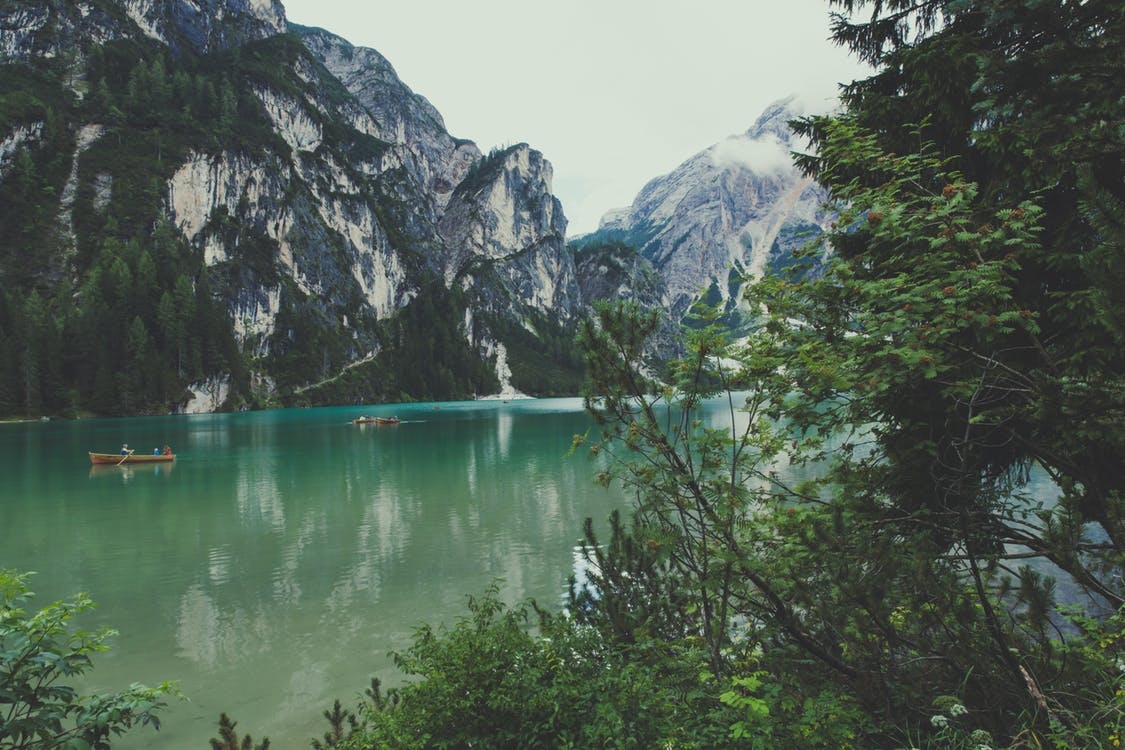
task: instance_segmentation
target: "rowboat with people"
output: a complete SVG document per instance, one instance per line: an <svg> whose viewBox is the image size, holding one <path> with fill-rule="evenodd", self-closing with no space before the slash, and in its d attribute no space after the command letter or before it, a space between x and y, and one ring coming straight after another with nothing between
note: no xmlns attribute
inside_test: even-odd
<svg viewBox="0 0 1125 750"><path fill-rule="evenodd" d="M98 453L91 451L87 452L93 465L106 465L139 464L160 463L174 461L175 456L170 446L166 444L161 448L154 450L152 454L138 453L134 450L129 448L127 444L123 444L119 452L115 454L111 453Z"/></svg>
<svg viewBox="0 0 1125 750"><path fill-rule="evenodd" d="M176 454L173 453L156 455L149 453L131 453L124 455L117 453L96 453L90 450L90 463L102 464L103 463L158 463L164 461L172 461L176 460Z"/></svg>

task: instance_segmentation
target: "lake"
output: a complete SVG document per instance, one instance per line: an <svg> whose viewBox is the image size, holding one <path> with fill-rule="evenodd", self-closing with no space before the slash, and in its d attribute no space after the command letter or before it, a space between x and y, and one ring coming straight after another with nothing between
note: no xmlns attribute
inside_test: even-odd
<svg viewBox="0 0 1125 750"><path fill-rule="evenodd" d="M189 702L171 701L159 732L140 727L114 743L115 748L205 749L223 710L257 741L268 735L274 748L305 748L329 727L321 714L337 698L350 707L375 676L386 685L402 681L387 652L406 649L417 625L452 623L466 612L466 601L497 582L503 601L561 602L586 516L604 530L611 510L629 505L622 491L598 488L585 453L566 456L573 435L593 426L577 398L284 410L233 414L0 424L0 567L33 571L34 609L84 590L98 606L77 621L84 630L107 625L119 630L109 652L97 656L84 689L105 691L175 679ZM86 451L117 452L122 443L144 453L169 443L178 456L173 464L92 467ZM350 420L361 415L399 416L398 425L353 425Z"/></svg>
<svg viewBox="0 0 1125 750"><path fill-rule="evenodd" d="M120 631L81 687L101 692L174 679L190 701L170 703L159 732L140 727L114 743L116 749L206 750L223 710L236 721L239 735L268 736L276 749L305 748L329 728L321 713L337 698L350 708L375 676L388 686L402 681L388 652L407 648L418 625L451 623L466 614L467 596L479 596L494 582L504 602L562 603L586 516L604 533L610 513L631 503L622 490L597 487L585 451L567 456L573 436L593 427L578 398L280 410L254 413L0 424L0 567L34 571L35 609L85 590L98 606L78 621L85 630L108 625ZM140 453L170 444L178 456L173 464L91 467L86 451L116 452L124 441ZM1025 490L1048 503L1058 491L1039 470ZM704 405L708 423L729 426L732 416L720 400ZM398 425L351 424L353 417L399 416ZM1060 580L1061 598L1074 601L1077 593ZM791 481L801 473L785 467Z"/></svg>

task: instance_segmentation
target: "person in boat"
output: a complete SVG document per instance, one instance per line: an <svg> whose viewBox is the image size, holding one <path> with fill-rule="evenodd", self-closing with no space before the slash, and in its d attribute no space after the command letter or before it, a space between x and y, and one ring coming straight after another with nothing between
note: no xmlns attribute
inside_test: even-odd
<svg viewBox="0 0 1125 750"><path fill-rule="evenodd" d="M124 456L132 453L133 451L129 449L127 443L123 443L120 451L120 455Z"/></svg>
<svg viewBox="0 0 1125 750"><path fill-rule="evenodd" d="M163 455L172 455L172 450L169 445L165 444L163 447Z"/></svg>

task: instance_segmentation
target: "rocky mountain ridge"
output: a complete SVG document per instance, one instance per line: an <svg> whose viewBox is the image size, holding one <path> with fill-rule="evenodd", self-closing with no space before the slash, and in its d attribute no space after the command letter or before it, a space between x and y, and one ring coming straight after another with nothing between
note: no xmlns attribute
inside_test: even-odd
<svg viewBox="0 0 1125 750"><path fill-rule="evenodd" d="M736 307L743 279L757 279L794 250L820 233L829 219L823 207L827 197L822 188L795 168L789 153L801 149L787 123L804 113L795 97L773 102L746 132L728 138L686 160L671 172L648 181L630 207L613 211L604 216L597 232L584 242L595 242L600 237L627 238L665 282L660 304L678 321L694 301L705 295L712 302Z"/></svg>
<svg viewBox="0 0 1125 750"><path fill-rule="evenodd" d="M527 370L520 361L541 359L543 336L557 336L575 318L580 302L572 257L565 247L566 219L551 190L552 166L526 143L485 156L472 141L450 136L437 109L402 83L385 57L322 30L290 25L276 0L88 0L51 2L6 2L0 9L0 42L5 64L30 70L56 84L59 107L7 120L0 131L0 176L14 167L17 153L74 163L74 198L56 207L65 225L84 214L99 236L60 235L51 265L73 258L70 283L81 288L107 237L104 222L120 226L114 205L124 183L142 179L156 188L151 212L128 239L147 245L152 226L166 221L199 256L214 293L230 316L232 333L250 364L253 387L289 402L297 392L309 400L461 397L498 388L497 376L486 375L502 351L517 381ZM121 115L143 81L165 92L191 74L232 119L223 142L199 133L177 134L178 148L161 145L157 158L126 177L110 157L91 169L93 151L125 152L148 138L166 143L181 123L105 122ZM430 352L430 365L447 370L444 383L415 390L405 376L392 388L372 381L398 366L420 331L401 329L405 310L422 299L441 308L441 351ZM250 400L228 371L208 377L209 405L232 396ZM572 371L569 382L545 383L524 375L523 387L544 392L575 386L578 375ZM485 369L471 375L443 359L477 356ZM44 134L48 118L63 122L64 134L52 140ZM298 372L297 359L319 359L314 372ZM100 109L90 105L94 92L111 103ZM345 391L325 386L348 374ZM502 340L522 331L518 346ZM389 360L382 368L362 368L381 359ZM179 408L196 409L184 395Z"/></svg>
<svg viewBox="0 0 1125 750"><path fill-rule="evenodd" d="M817 223L813 191L783 164L763 175L736 165L738 150L767 144L774 159L790 145L784 104L765 114L748 133L693 157L671 174L648 183L629 210L598 231L629 236L641 254L589 244L568 249L564 209L552 192L553 169L542 153L522 143L484 155L474 142L448 134L439 111L399 80L389 60L324 30L288 24L278 0L8 0L0 5L0 50L15 102L0 117L0 205L17 205L17 181L38 195L59 196L39 214L0 213L0 273L10 287L41 292L45 307L59 310L59 349L93 352L95 366L76 353L35 388L23 387L27 407L60 380L70 383L68 398L100 411L208 410L280 403L338 403L421 398L460 398L497 392L574 393L582 373L573 349L573 326L594 299L627 295L668 310L670 327L709 284L733 299L730 268L758 274L801 227ZM107 326L131 319L128 351L116 340L81 339L82 319L111 314ZM112 305L111 276L157 287ZM119 370L144 352L153 359L149 375L122 376ZM0 318L0 345L18 346L17 324L9 337ZM49 370L45 359L22 369ZM77 315L70 317L67 299L77 301Z"/></svg>

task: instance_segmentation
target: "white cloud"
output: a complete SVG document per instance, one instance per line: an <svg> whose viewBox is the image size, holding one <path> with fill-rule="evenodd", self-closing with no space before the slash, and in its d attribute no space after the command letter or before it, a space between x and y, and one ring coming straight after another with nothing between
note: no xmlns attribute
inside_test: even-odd
<svg viewBox="0 0 1125 750"><path fill-rule="evenodd" d="M730 137L722 141L713 148L710 153L713 163L720 167L731 164L747 166L759 174L782 174L794 170L789 148L774 135L770 134L758 139L753 139L743 136Z"/></svg>

